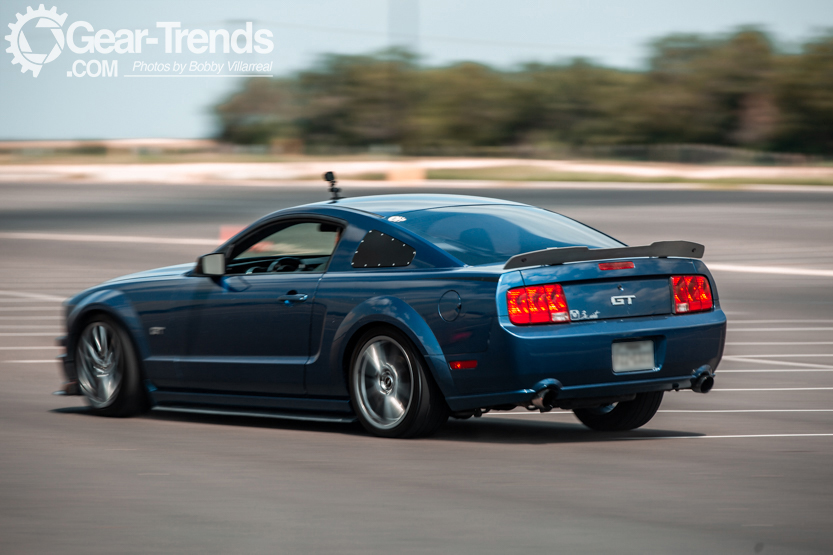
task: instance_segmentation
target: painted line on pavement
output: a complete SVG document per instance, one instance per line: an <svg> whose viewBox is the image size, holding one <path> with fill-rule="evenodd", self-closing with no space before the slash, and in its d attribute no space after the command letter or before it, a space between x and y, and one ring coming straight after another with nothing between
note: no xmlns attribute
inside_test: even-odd
<svg viewBox="0 0 833 555"><path fill-rule="evenodd" d="M42 240L53 241L92 242L136 243L157 244L188 245L216 246L220 243L215 239L191 238L173 238L145 236L131 236L107 235L50 233L42 232L0 232L0 239ZM826 277L833 277L833 270L825 270L770 266L751 266L724 264L709 264L710 269L721 271L763 274L792 275Z"/></svg>
<svg viewBox="0 0 833 555"><path fill-rule="evenodd" d="M708 266L710 270L745 273L785 275L823 277L833 277L833 270L826 270L772 266L749 266L725 264L710 264Z"/></svg>
<svg viewBox="0 0 833 555"><path fill-rule="evenodd" d="M0 320L28 321L35 320L62 320L62 317L56 315L54 316L0 316Z"/></svg>
<svg viewBox="0 0 833 555"><path fill-rule="evenodd" d="M727 373L791 373L824 372L829 372L833 371L833 366L828 367L812 368L781 368L775 369L771 368L763 369L736 369L726 370L722 369L717 371L718 376Z"/></svg>
<svg viewBox="0 0 833 555"><path fill-rule="evenodd" d="M833 327L809 327L807 328L751 328L729 329L729 333L744 332L780 332L803 331L833 331Z"/></svg>
<svg viewBox="0 0 833 555"><path fill-rule="evenodd" d="M14 291L0 290L0 295L2 295L24 299L33 299L47 301L57 301L62 302L66 298L58 296L36 293L18 292Z"/></svg>
<svg viewBox="0 0 833 555"><path fill-rule="evenodd" d="M833 345L833 341L821 341L817 342L726 342L725 345L742 346L763 346L776 345L780 346L797 345Z"/></svg>
<svg viewBox="0 0 833 555"><path fill-rule="evenodd" d="M61 334L54 332L23 332L19 333L11 332L0 332L0 337L38 337L43 336L56 337Z"/></svg>
<svg viewBox="0 0 833 555"><path fill-rule="evenodd" d="M44 240L49 241L94 242L135 243L157 244L190 245L217 246L221 244L215 239L189 238L172 238L145 236L96 235L88 234L35 233L21 232L0 232L0 239Z"/></svg>
<svg viewBox="0 0 833 555"><path fill-rule="evenodd" d="M813 320L790 320L786 319L782 320L735 320L733 319L728 322L731 324L760 324L783 323L833 323L833 320L829 319Z"/></svg>
<svg viewBox="0 0 833 555"><path fill-rule="evenodd" d="M777 413L810 412L833 412L833 409L724 409L685 410L681 409L658 410L659 413L764 413L773 412ZM537 411L521 412L491 413L484 415L489 417L520 416L536 416L573 415L572 411L554 410L549 412L541 413Z"/></svg>
<svg viewBox="0 0 833 555"><path fill-rule="evenodd" d="M829 353L820 353L818 354L767 354L761 355L757 354L747 355L731 355L731 357L736 358L781 358L804 357L833 357L833 354Z"/></svg>
<svg viewBox="0 0 833 555"><path fill-rule="evenodd" d="M53 311L60 310L60 307L53 306L43 307L38 307L16 306L12 307L4 306L0 306L0 312L7 311L11 312L12 311L18 312L23 311L41 311L39 310L47 311L45 310ZM0 299L0 303L1 302L8 299Z"/></svg>
<svg viewBox="0 0 833 555"><path fill-rule="evenodd" d="M797 388L728 388L712 389L711 392L757 392L780 391L824 391L833 390L833 387L809 387L801 388L795 387ZM690 389L680 390L685 391L694 392Z"/></svg>
<svg viewBox="0 0 833 555"><path fill-rule="evenodd" d="M24 324L26 325L0 325L0 329L60 329L60 324L44 325Z"/></svg>
<svg viewBox="0 0 833 555"><path fill-rule="evenodd" d="M759 364L763 364L800 367L813 368L829 368L831 365L825 365L809 363L802 363L790 361L784 361L766 360L758 358L735 356L724 356L723 359L728 361L741 362L749 362Z"/></svg>
<svg viewBox="0 0 833 555"><path fill-rule="evenodd" d="M610 438L616 440L649 440L672 439L730 439L753 438L786 438L809 437L833 437L833 433L799 433L797 434L757 434L735 435L714 435L692 436L652 436L638 437Z"/></svg>
<svg viewBox="0 0 833 555"><path fill-rule="evenodd" d="M58 299L49 299L45 300L41 299L23 298L8 298L0 297L0 303L19 303L46 302L52 302ZM5 309L8 310L22 310L24 307L16 306L6 306ZM51 307L40 307L44 309L49 308L55 309L57 306L53 303Z"/></svg>
<svg viewBox="0 0 833 555"><path fill-rule="evenodd" d="M0 351L23 350L29 350L52 349L61 349L65 347L54 345L49 345L47 346L0 346Z"/></svg>

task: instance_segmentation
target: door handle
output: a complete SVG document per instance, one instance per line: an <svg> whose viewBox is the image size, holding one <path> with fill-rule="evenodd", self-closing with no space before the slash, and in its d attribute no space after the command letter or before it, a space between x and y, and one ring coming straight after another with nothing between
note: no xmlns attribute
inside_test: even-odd
<svg viewBox="0 0 833 555"><path fill-rule="evenodd" d="M288 305L297 302L303 302L307 300L309 296L306 294L289 294L278 297L277 300L283 302Z"/></svg>

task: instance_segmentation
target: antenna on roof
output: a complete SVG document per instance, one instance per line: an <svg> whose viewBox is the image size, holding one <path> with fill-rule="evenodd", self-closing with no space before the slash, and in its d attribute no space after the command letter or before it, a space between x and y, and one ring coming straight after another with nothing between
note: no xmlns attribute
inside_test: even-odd
<svg viewBox="0 0 833 555"><path fill-rule="evenodd" d="M323 179L330 184L329 190L331 194L331 200L337 200L341 198L338 193L339 193L341 189L335 186L337 182L335 175L332 171L328 171L323 175Z"/></svg>

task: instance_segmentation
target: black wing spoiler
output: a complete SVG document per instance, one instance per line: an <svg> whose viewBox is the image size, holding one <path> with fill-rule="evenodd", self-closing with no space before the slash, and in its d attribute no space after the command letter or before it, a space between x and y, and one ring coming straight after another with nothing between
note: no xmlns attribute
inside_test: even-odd
<svg viewBox="0 0 833 555"><path fill-rule="evenodd" d="M702 244L685 241L661 241L644 246L592 249L582 246L573 247L553 248L525 253L514 256L505 264L504 270L543 265L556 265L570 262L589 261L624 258L647 257L677 257L702 258L705 248Z"/></svg>

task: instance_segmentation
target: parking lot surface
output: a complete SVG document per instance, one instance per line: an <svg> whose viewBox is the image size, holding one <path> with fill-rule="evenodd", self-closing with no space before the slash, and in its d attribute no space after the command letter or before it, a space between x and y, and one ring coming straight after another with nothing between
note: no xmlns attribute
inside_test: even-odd
<svg viewBox="0 0 833 555"><path fill-rule="evenodd" d="M794 192L529 188L490 189L485 194L551 208L634 245L681 238L703 243L729 323L727 346L714 391L705 396L686 391L666 394L659 413L646 427L629 433L591 433L568 412L533 413L522 410L451 422L434 437L419 441L370 438L358 425L319 424L157 412L129 420L90 417L81 398L49 395L60 386L54 338L62 334L60 301L84 288L121 274L193 260L216 245L221 226L239 226L276 209L326 199L324 185L270 186L0 184L0 542L0 553L465 553L551 552L568 553L831 553L833 531L833 193ZM352 196L382 192L346 185L343 193ZM444 187L441 192L473 194L477 191Z"/></svg>

